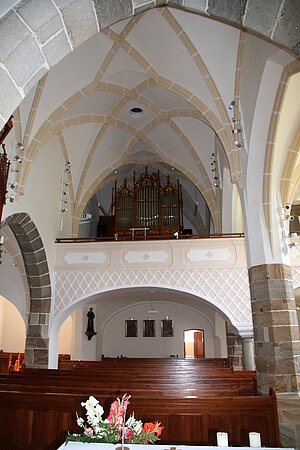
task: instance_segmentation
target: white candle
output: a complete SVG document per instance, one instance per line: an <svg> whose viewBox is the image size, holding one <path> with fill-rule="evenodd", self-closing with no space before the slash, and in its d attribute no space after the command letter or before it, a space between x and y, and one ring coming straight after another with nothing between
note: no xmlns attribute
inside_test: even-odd
<svg viewBox="0 0 300 450"><path fill-rule="evenodd" d="M228 447L228 434L224 432L217 432L217 446L220 447Z"/></svg>
<svg viewBox="0 0 300 450"><path fill-rule="evenodd" d="M254 432L250 432L249 435L249 441L250 447L261 447L261 440L260 433Z"/></svg>

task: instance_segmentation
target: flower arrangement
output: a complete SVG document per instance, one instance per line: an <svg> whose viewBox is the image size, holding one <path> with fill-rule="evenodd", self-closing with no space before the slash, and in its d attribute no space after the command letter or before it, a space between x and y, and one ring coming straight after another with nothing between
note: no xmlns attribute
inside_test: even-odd
<svg viewBox="0 0 300 450"><path fill-rule="evenodd" d="M153 423L143 423L139 420L135 419L134 412L126 421L126 411L129 404L130 395L125 394L121 399L117 397L110 407L110 413L106 419L101 418L104 412L103 408L96 399L92 396L85 402L80 403L86 408L87 423L76 413L78 426L84 429L83 434L72 434L68 433L65 443L73 441L88 443L111 443L115 444L119 442L125 443L142 444L153 443L158 440L163 428L159 422Z"/></svg>

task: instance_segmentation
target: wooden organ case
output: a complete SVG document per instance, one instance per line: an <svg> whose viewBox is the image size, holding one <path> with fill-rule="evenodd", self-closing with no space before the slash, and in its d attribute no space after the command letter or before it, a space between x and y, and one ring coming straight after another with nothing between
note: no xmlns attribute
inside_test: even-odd
<svg viewBox="0 0 300 450"><path fill-rule="evenodd" d="M168 175L166 183L162 184L160 180L160 176L159 171L149 174L146 167L145 173L142 173L137 180L134 171L133 178L133 188L129 185L126 178L118 189L116 181L113 196L114 224L114 233L121 237L131 236L136 237L156 236L161 235L165 237L172 236L176 232L181 232L182 228L182 189L177 179L177 184L171 183Z"/></svg>

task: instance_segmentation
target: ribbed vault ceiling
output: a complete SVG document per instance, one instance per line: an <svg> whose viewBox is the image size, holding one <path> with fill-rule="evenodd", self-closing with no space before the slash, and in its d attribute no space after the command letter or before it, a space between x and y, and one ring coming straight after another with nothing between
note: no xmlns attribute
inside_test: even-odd
<svg viewBox="0 0 300 450"><path fill-rule="evenodd" d="M232 181L239 180L241 176L241 155L233 143L232 124L228 105L239 93L238 73L241 69L241 48L243 44L243 33L228 25L176 9L160 8L144 13L111 26L84 43L49 72L22 102L16 115L19 119L19 134L25 146L26 156L18 181L19 192L24 191L30 167L39 151L50 147L59 149L63 154L65 161L71 162L71 172L69 176L73 217L79 218L87 202L107 177L125 164L155 164L163 169L162 163L174 167L198 187L212 211L216 232L221 229L219 189L213 186L214 178L211 163L211 153L219 154L222 164L229 167ZM261 41L265 52L269 56L279 51L274 45ZM142 113L138 115L131 114L132 108L142 108ZM256 46L260 46L260 41L252 36ZM258 77L254 87L258 89L260 81ZM254 102L249 93L249 102ZM219 167L220 176L223 170Z"/></svg>

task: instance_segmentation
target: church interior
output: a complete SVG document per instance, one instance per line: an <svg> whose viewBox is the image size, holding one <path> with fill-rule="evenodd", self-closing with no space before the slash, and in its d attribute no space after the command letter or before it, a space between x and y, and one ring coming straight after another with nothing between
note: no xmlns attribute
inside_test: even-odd
<svg viewBox="0 0 300 450"><path fill-rule="evenodd" d="M62 372L61 379L77 369L88 384L88 370L118 385L111 368L118 362L125 381L133 387L132 369L151 380L158 371L170 378L198 369L216 382L211 408L230 416L230 405L237 410L239 437L234 434L234 422L215 422L205 409L208 395L198 379L193 397L181 384L168 394L174 400L176 388L184 393L178 404L190 411L188 430L171 400L161 442L200 444L215 445L215 431L227 431L232 443L246 445L246 431L261 431L264 446L300 448L300 166L300 88L299 33L300 7L296 1L271 2L267 15L262 4L249 0L235 8L220 1L60 0L7 0L0 4L0 130L0 384L0 417L3 424L40 404L39 394L51 394L52 411L61 411L53 399L53 392L63 399L63 391L50 391L56 386L48 372ZM13 448L43 449L33 431L25 439L21 430ZM63 429L50 428L46 449L57 449ZM74 390L64 413L73 412L84 392ZM27 385L29 376L48 380L48 390ZM103 402L113 394L103 382L94 388ZM255 397L245 418L242 412L243 395ZM160 413L168 398L166 393L153 406L152 414ZM144 398L138 394L133 407L146 416ZM0 441L0 448L9 448L10 429ZM16 411L8 406L19 388ZM227 373L221 391L217 373ZM204 421L194 417L202 404Z"/></svg>

